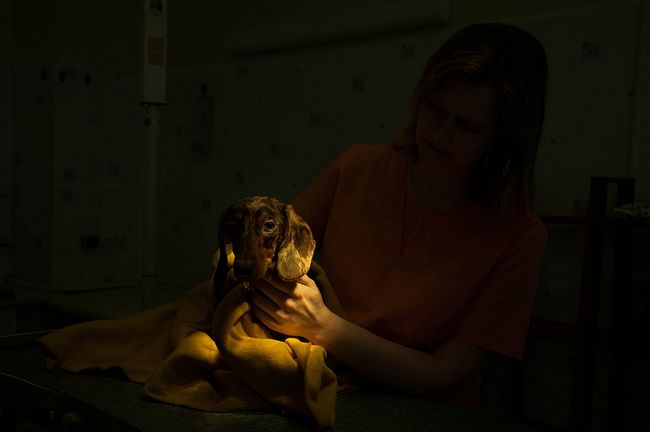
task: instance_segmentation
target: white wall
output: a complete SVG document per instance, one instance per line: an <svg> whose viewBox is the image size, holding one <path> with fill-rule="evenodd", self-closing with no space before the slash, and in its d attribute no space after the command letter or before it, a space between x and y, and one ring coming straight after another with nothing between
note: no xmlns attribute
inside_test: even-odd
<svg viewBox="0 0 650 432"><path fill-rule="evenodd" d="M6 284L10 272L9 263L11 228L10 216L11 212L11 190L12 162L13 158L12 149L12 105L11 101L12 79L11 70L7 67L0 66L0 289Z"/></svg>
<svg viewBox="0 0 650 432"><path fill-rule="evenodd" d="M539 211L546 214L574 214L585 208L590 176L630 177L634 103L635 72L639 39L639 21L640 9L638 4L623 4L590 8L546 17L525 18L517 22L538 35L548 52L550 67L547 118L538 156L538 164L536 168Z"/></svg>

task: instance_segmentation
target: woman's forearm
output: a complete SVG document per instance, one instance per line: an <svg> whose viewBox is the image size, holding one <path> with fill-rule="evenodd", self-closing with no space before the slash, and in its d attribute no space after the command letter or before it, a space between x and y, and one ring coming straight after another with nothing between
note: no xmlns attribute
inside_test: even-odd
<svg viewBox="0 0 650 432"><path fill-rule="evenodd" d="M478 371L487 355L487 351L451 339L438 346L432 354L409 348L380 337L363 328L340 317L326 307L316 283L305 275L296 282L289 283L267 278L257 281L251 294L257 318L271 329L287 335L302 336L321 346L361 376L371 381L389 386L404 392L415 393L438 393L447 391L462 383Z"/></svg>
<svg viewBox="0 0 650 432"><path fill-rule="evenodd" d="M443 345L433 353L419 351L382 338L361 327L333 314L322 328L309 339L326 348L326 350L361 376L373 382L383 384L404 392L416 394L433 393L443 393L462 383L478 370L482 364L486 355L483 350L452 341Z"/></svg>

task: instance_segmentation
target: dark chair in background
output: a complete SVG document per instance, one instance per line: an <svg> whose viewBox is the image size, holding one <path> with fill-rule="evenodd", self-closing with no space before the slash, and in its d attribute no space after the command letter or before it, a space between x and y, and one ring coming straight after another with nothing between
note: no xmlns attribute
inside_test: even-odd
<svg viewBox="0 0 650 432"><path fill-rule="evenodd" d="M598 350L608 350L610 360L609 375L608 430L629 431L630 366L629 362L632 355L635 321L633 303L635 299L632 263L633 227L626 218L612 216L612 209L634 201L635 179L623 178L592 177L587 208L585 217L554 215L542 215L542 220L549 226L550 236L555 225L567 225L581 227L584 233L577 317L577 322L567 322L536 318L532 319L529 332L529 341L538 338L554 342L568 344L573 348L572 367L571 399L568 428L541 424L525 418L524 379L523 369L525 365L516 366L514 377L515 384L514 411L519 420L550 430L567 430L573 432L591 431L594 414L594 388ZM603 282L604 254L607 246L606 235L612 239L613 251L611 263L611 273L614 284L611 305L601 304L601 289ZM611 306L611 325L607 328L599 328L599 315L605 306Z"/></svg>

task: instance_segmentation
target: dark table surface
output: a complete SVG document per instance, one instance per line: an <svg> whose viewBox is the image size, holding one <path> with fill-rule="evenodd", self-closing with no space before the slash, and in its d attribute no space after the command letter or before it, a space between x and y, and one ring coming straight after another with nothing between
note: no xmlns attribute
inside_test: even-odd
<svg viewBox="0 0 650 432"><path fill-rule="evenodd" d="M141 385L111 376L52 372L45 369L44 360L32 339L0 337L0 408L5 415L13 410L22 416L41 423L57 424L65 412L80 412L89 430L196 431L300 431L314 430L294 417L271 412L211 413L162 403L144 396ZM337 417L335 431L469 431L532 432L531 428L481 413L463 409L430 399L366 390L338 396L337 402Z"/></svg>

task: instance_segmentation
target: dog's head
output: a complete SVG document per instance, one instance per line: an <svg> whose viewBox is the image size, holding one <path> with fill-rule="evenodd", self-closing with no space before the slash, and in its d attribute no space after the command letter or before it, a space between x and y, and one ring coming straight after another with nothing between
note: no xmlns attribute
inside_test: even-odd
<svg viewBox="0 0 650 432"><path fill-rule="evenodd" d="M215 276L220 273L225 277L224 271L232 268L234 278L238 281L251 282L274 270L278 277L285 281L293 281L307 273L315 250L315 242L308 224L294 212L291 206L285 204L274 198L266 196L256 196L241 199L229 207L222 216L219 228L220 257Z"/></svg>

